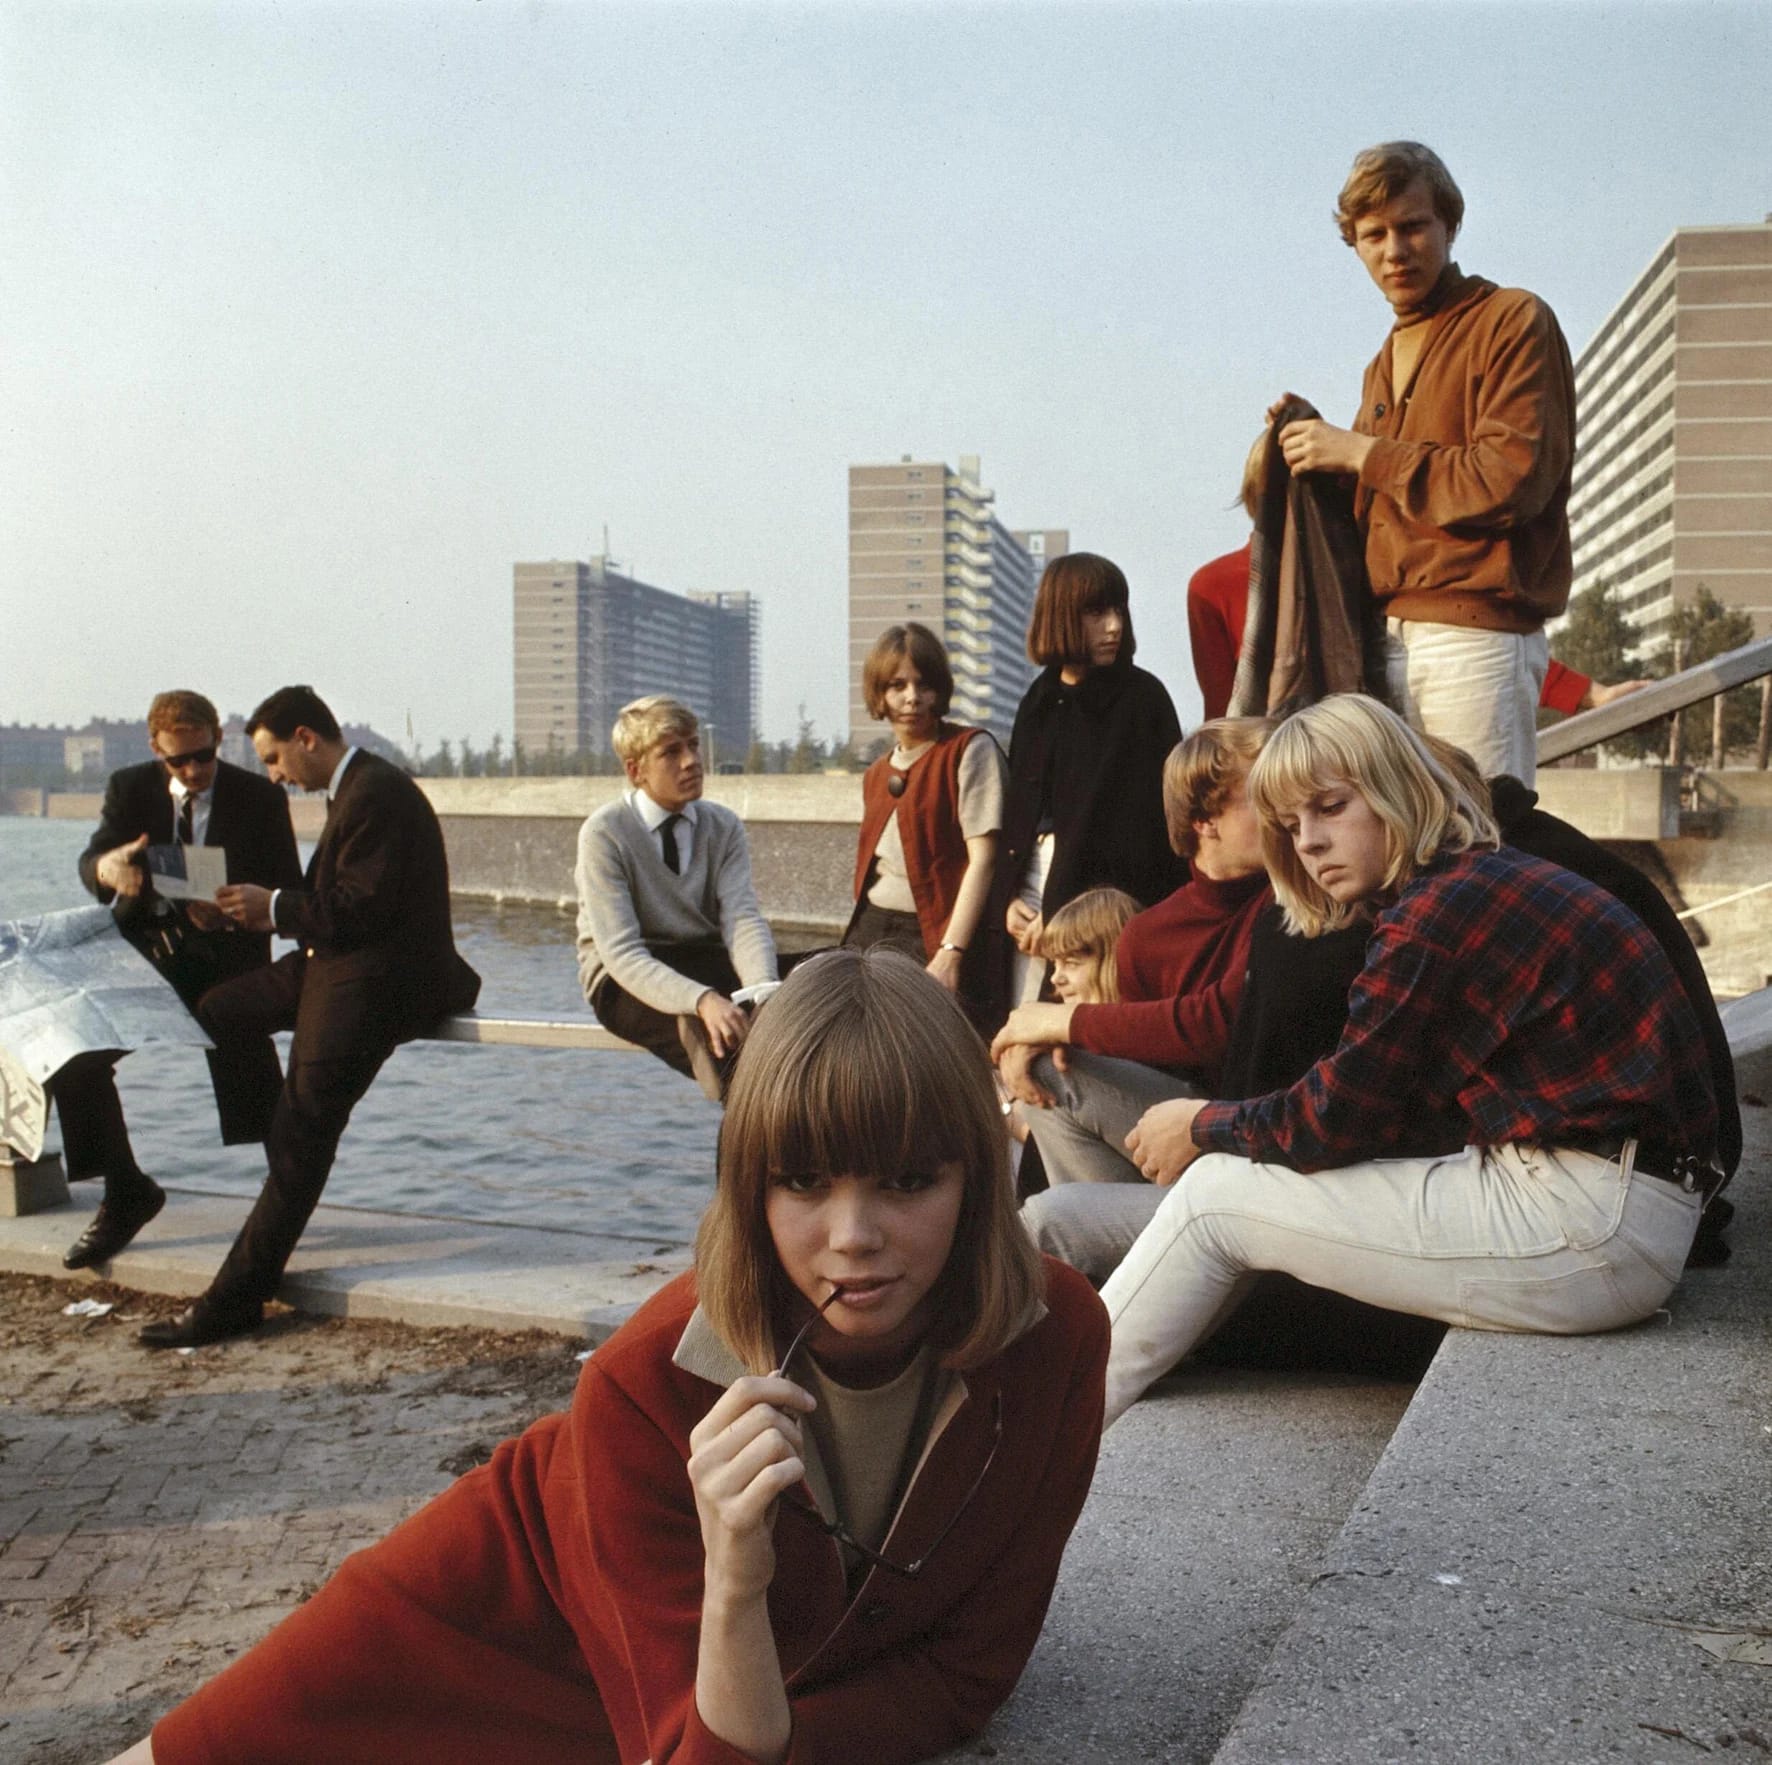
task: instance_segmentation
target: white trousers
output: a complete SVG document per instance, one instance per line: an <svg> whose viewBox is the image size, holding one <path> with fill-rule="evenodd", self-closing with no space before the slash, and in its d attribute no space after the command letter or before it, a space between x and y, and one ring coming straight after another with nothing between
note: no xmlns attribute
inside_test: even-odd
<svg viewBox="0 0 1772 1765"><path fill-rule="evenodd" d="M1055 837L1050 833L1037 836L1018 893L1019 900L1036 914L1041 913L1044 892L1054 859ZM1029 956L1017 950L1013 957L1010 989L1012 1006L1038 1001L1049 965L1043 956Z"/></svg>
<svg viewBox="0 0 1772 1765"><path fill-rule="evenodd" d="M1633 1172L1635 1145L1619 1159L1523 1145L1473 1148L1438 1159L1383 1159L1311 1175L1222 1154L1204 1155L1184 1172L1101 1292L1113 1325L1105 1411L1109 1424L1207 1334L1238 1298L1245 1276L1271 1269L1369 1303L1470 1328L1576 1334L1609 1330L1640 1320L1662 1305L1678 1279L1698 1223L1702 1197Z"/></svg>
<svg viewBox="0 0 1772 1765"><path fill-rule="evenodd" d="M1455 745L1471 755L1486 779L1506 773L1531 786L1536 770L1536 715L1550 657L1544 632L1517 634L1391 618L1387 620L1387 684L1395 707L1413 727Z"/></svg>

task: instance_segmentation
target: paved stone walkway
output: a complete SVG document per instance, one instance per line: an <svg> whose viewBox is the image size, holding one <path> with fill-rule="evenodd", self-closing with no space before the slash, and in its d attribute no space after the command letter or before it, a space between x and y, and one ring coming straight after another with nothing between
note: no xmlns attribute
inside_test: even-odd
<svg viewBox="0 0 1772 1765"><path fill-rule="evenodd" d="M545 1334L505 1335L287 1315L259 1337L184 1354L147 1354L132 1341L138 1320L174 1308L100 1284L0 1275L0 1758L12 1765L91 1765L133 1742L170 1703L205 1681L312 1591L350 1551L374 1539L539 1414L566 1404L577 1374L576 1343ZM60 1308L77 1297L120 1302L104 1319L66 1318Z"/></svg>

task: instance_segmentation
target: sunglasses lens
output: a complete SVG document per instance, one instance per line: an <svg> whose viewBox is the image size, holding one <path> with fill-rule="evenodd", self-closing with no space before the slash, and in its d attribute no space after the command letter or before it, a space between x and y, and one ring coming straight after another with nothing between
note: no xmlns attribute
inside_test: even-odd
<svg viewBox="0 0 1772 1765"><path fill-rule="evenodd" d="M213 746L190 751L174 756L161 756L163 765L169 770L176 771L188 766L207 765L216 758L217 749Z"/></svg>

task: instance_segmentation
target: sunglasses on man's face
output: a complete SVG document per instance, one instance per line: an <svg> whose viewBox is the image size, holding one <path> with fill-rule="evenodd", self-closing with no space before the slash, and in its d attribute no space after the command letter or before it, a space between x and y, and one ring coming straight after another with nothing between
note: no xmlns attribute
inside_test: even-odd
<svg viewBox="0 0 1772 1765"><path fill-rule="evenodd" d="M897 1562L859 1541L841 1521L828 1519L815 1507L791 1491L780 1496L781 1505L812 1521L825 1533L869 1563L906 1579L916 1579L965 1513L991 1470L1001 1441L1003 1423L1001 1390L993 1394L993 1434L990 1449L978 1474L942 1530L919 1557L908 1563ZM792 1340L775 1373L779 1377L789 1376L787 1371L816 1323L841 1294L839 1286L820 1304Z"/></svg>
<svg viewBox="0 0 1772 1765"><path fill-rule="evenodd" d="M218 749L214 744L175 755L159 755L160 764L169 772L176 772L187 767L208 765L217 758Z"/></svg>

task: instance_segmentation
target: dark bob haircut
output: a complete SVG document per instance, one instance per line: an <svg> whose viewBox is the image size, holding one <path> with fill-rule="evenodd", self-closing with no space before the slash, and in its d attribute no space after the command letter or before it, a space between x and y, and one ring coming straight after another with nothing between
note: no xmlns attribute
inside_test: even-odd
<svg viewBox="0 0 1772 1765"><path fill-rule="evenodd" d="M1115 666L1127 666L1137 648L1129 609L1129 588L1122 570L1110 560L1088 552L1073 552L1053 560L1044 570L1037 592L1027 640L1027 654L1039 666L1086 664L1090 660L1083 622L1084 616L1117 608L1124 616L1124 632Z"/></svg>

